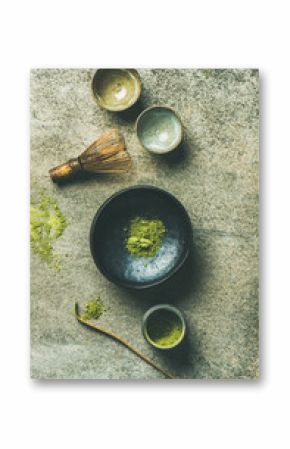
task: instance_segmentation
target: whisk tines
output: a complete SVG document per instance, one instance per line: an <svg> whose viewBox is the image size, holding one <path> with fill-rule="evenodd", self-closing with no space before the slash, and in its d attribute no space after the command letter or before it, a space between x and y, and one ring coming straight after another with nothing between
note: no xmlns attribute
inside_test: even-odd
<svg viewBox="0 0 290 449"><path fill-rule="evenodd" d="M102 134L82 153L76 158L71 159L65 163L54 168L49 171L51 178L55 183L66 178L71 177L79 171L83 171L91 173L110 174L127 172L131 167L132 163L131 158L126 149L125 139L118 129L110 129Z"/></svg>

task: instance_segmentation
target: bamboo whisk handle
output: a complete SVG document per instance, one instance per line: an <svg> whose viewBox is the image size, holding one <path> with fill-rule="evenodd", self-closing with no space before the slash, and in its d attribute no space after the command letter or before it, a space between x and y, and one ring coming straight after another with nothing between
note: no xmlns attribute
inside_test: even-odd
<svg viewBox="0 0 290 449"><path fill-rule="evenodd" d="M58 182L68 178L74 175L82 169L82 168L79 162L78 158L74 158L67 161L67 162L57 166L49 170L50 178L51 176L52 181L57 183Z"/></svg>

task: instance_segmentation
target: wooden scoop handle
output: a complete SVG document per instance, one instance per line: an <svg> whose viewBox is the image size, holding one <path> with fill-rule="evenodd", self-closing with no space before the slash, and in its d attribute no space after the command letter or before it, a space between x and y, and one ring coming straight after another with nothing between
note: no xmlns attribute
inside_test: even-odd
<svg viewBox="0 0 290 449"><path fill-rule="evenodd" d="M79 162L78 158L74 158L67 161L67 162L57 166L49 170L50 178L51 176L52 181L57 183L58 182L68 178L74 175L82 169L82 168Z"/></svg>

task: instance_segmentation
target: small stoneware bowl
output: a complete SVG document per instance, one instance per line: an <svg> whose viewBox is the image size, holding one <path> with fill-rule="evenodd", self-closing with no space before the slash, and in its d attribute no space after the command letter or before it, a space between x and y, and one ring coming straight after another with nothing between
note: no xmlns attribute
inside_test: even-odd
<svg viewBox="0 0 290 449"><path fill-rule="evenodd" d="M151 308L144 314L142 324L142 329L144 337L147 341L150 344L154 347L162 350L166 350L175 348L183 341L186 331L186 326L184 318L181 312L177 308L167 304L160 304Z"/></svg>
<svg viewBox="0 0 290 449"><path fill-rule="evenodd" d="M110 111L122 111L128 109L136 103L141 93L141 80L137 71L133 69L100 69L96 71L92 80L92 90L95 98L100 106Z"/></svg>
<svg viewBox="0 0 290 449"><path fill-rule="evenodd" d="M138 185L133 187L127 188L116 193L104 202L97 212L92 222L90 234L90 248L95 263L102 274L115 284L132 289L143 289L155 286L167 280L182 267L190 252L192 235L190 219L183 205L170 193L153 186ZM131 254L126 247L126 241L130 224L137 216L146 220L161 220L165 228L165 233L159 248L153 257L142 257Z"/></svg>
<svg viewBox="0 0 290 449"><path fill-rule="evenodd" d="M160 106L155 106L147 109L142 112L137 119L136 124L136 132L139 140L143 147L152 153L162 155L171 152L179 146L183 138L183 127L181 121L175 112L171 108Z"/></svg>

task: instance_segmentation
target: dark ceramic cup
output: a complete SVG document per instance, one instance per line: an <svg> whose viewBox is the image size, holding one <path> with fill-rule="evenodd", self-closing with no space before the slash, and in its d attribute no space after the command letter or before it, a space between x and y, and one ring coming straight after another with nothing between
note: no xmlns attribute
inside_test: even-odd
<svg viewBox="0 0 290 449"><path fill-rule="evenodd" d="M170 193L157 187L137 185L120 191L111 196L98 210L92 222L90 234L90 248L95 263L102 274L115 284L125 287L136 289L143 289L155 286L167 280L180 269L189 255L191 243L191 225L189 217L183 205ZM161 220L166 230L159 248L154 257L140 257L130 254L126 247L126 231L132 219L140 217L150 220L155 219Z"/></svg>

